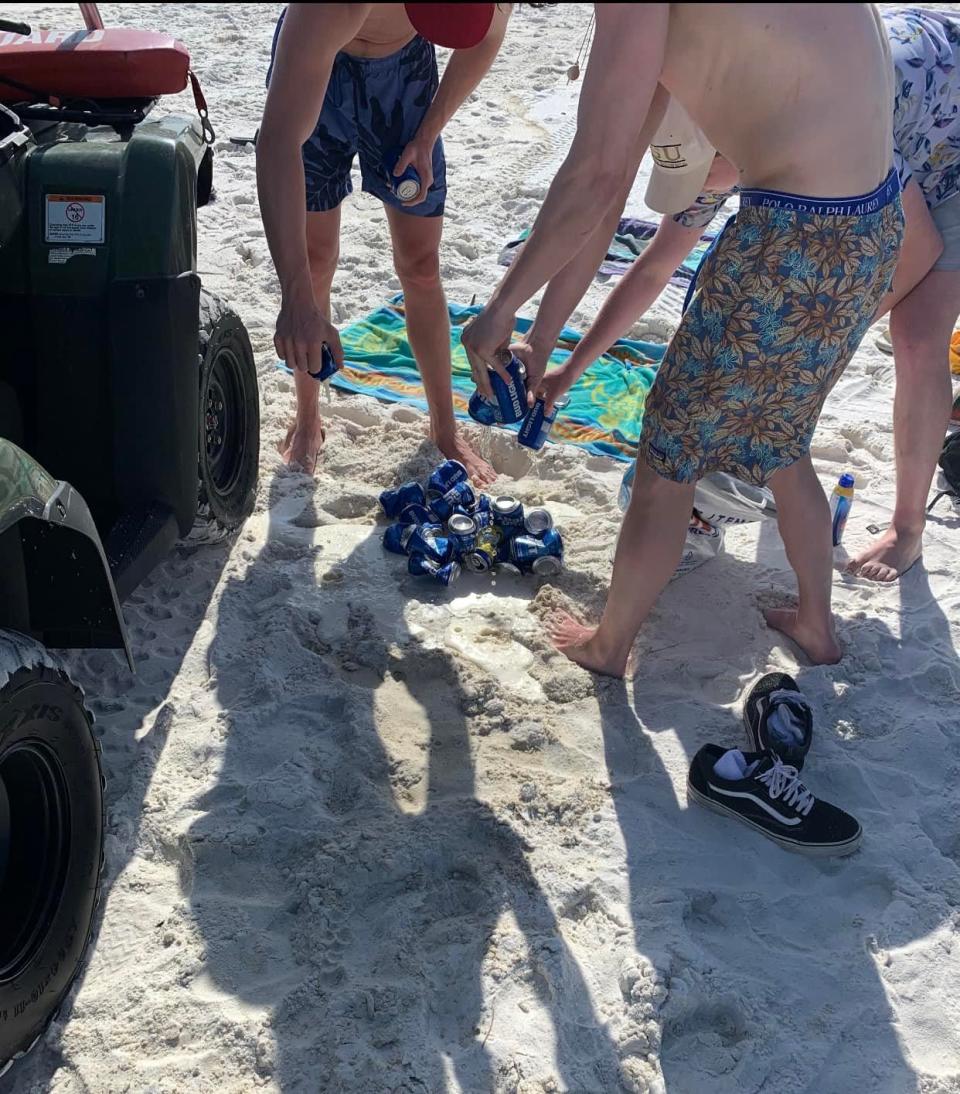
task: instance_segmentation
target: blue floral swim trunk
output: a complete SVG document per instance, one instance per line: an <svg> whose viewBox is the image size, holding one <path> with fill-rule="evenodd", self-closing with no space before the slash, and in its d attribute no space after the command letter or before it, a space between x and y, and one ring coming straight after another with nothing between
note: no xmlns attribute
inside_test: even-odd
<svg viewBox="0 0 960 1094"><path fill-rule="evenodd" d="M904 225L897 175L893 171L874 193L855 198L813 199L773 191L743 190L739 212L730 219L701 265L694 290L679 329L671 341L647 399L638 455L662 477L689 484L714 471L726 472L746 482L764 486L773 474L807 454L825 398L854 353L892 282Z"/></svg>
<svg viewBox="0 0 960 1094"><path fill-rule="evenodd" d="M433 182L422 201L405 206L393 192L385 158L402 150L416 134L437 90L439 81L434 46L418 35L396 52L382 58L360 58L340 51L336 56L316 129L303 146L307 211L312 212L334 210L352 190L351 171L355 154L359 154L363 190L405 213L426 218L443 215L446 192L445 161L442 140L438 138L433 149ZM268 87L284 14L280 15L274 35L271 62L267 77Z"/></svg>

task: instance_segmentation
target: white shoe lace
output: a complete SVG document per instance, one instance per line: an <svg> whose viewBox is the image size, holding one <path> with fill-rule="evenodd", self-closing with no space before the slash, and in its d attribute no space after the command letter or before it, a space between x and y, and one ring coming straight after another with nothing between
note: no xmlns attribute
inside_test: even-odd
<svg viewBox="0 0 960 1094"><path fill-rule="evenodd" d="M765 784L772 799L777 800L783 797L784 801L802 815L808 815L816 800L814 796L799 779L799 773L796 767L784 764L777 758L772 767L760 775L756 776L757 780Z"/></svg>

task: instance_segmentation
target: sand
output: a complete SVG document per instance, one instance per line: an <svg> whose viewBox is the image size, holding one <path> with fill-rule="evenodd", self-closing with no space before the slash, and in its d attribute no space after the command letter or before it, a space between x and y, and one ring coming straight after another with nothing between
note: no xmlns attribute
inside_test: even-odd
<svg viewBox="0 0 960 1094"><path fill-rule="evenodd" d="M19 1092L512 1092L668 1091L672 1094L960 1092L960 518L944 502L927 530L925 564L885 589L837 573L834 599L846 657L838 667L810 668L762 621L761 605L788 602L795 587L774 525L730 529L724 555L670 585L640 637L640 675L628 684L597 680L554 655L544 638L543 614L559 603L591 616L601 608L619 516L615 499L620 467L566 447L530 459L506 435L474 433L501 473L497 486L552 509L568 541L568 571L553 585L468 577L450 592L413 578L380 547L375 498L382 487L426 471L436 458L417 414L356 397L332 400L327 458L315 481L280 467L275 452L293 402L290 382L275 372L271 338L278 292L256 207L253 152L224 139L256 128L275 5L106 5L109 22L171 29L190 45L218 133L215 203L200 213L200 272L245 318L257 352L264 418L258 509L234 542L174 553L124 607L139 671L132 679L118 655L99 652L69 658L97 713L108 784L106 883L98 934L86 975L47 1037L0 1085ZM533 218L572 128L577 88L565 85L590 10L567 5L516 14L496 67L445 134L452 191L441 268L451 300L483 299L501 275L495 258L506 238ZM794 673L815 708L815 742L805 772L813 791L855 812L866 829L862 849L848 860L808 861L685 802L686 766L701 743L744 744L739 705L752 679L770 669ZM888 521L893 498L892 362L876 350L872 331L826 407L813 450L825 486L850 469L860 486L846 541L851 552L869 540L868 523ZM333 313L338 324L359 318L397 289L380 206L360 193L346 203ZM10 14L62 27L67 6L8 5ZM583 326L611 288L595 282L573 320ZM677 291L668 289L650 314L676 321Z"/></svg>

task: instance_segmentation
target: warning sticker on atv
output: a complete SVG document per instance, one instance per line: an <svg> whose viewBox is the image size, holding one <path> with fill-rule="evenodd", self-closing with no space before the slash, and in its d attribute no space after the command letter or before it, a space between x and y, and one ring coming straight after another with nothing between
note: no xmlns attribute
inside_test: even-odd
<svg viewBox="0 0 960 1094"><path fill-rule="evenodd" d="M105 198L101 195L73 195L47 194L46 201L45 242L53 243L99 244L104 242Z"/></svg>

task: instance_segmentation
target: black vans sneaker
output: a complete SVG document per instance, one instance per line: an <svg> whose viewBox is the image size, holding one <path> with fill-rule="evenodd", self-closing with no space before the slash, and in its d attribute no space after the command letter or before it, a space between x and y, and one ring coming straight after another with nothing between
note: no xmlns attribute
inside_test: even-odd
<svg viewBox="0 0 960 1094"><path fill-rule="evenodd" d="M691 764L688 780L688 798L715 811L739 819L787 850L811 856L837 856L851 854L859 845L863 831L857 820L834 805L817 799L800 781L796 767L787 765L771 752L746 753L707 743L698 751Z"/></svg>
<svg viewBox="0 0 960 1094"><path fill-rule="evenodd" d="M793 678L783 673L771 673L763 677L753 686L744 703L743 718L751 752L771 750L786 764L801 769L812 742L813 722L811 707Z"/></svg>

